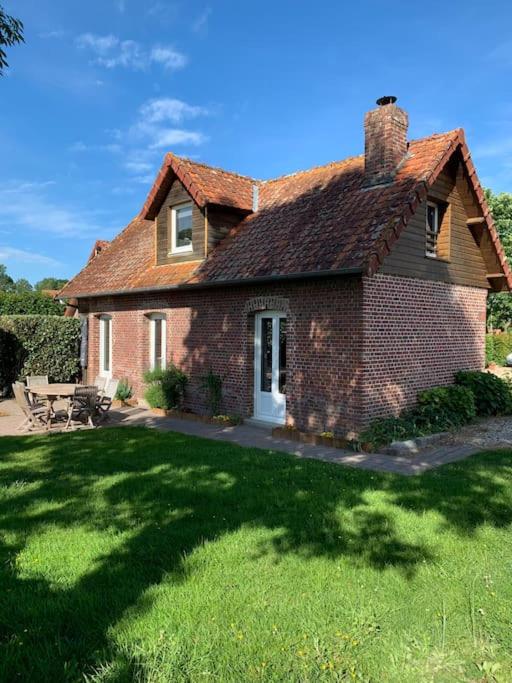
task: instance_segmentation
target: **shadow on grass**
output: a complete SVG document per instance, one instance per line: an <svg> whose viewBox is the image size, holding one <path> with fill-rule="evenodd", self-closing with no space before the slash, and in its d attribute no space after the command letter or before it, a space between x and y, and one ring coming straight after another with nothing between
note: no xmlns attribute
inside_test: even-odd
<svg viewBox="0 0 512 683"><path fill-rule="evenodd" d="M99 663L113 657L109 647L108 631L151 585L170 578L175 582L186 581L184 558L203 543L249 526L273 531L271 540L257 551L278 557L293 553L306 557L347 558L354 563L382 570L394 566L410 577L418 564L435 560L429 547L401 539L394 518L401 508L421 515L426 509L439 512L444 526L468 535L485 523L500 527L512 522L512 502L509 485L512 469L505 454L490 455L487 460L477 458L413 478L373 473L258 451L177 434L164 434L142 428L124 428L46 437L0 439L0 484L5 494L0 497L0 538L9 539L0 546L0 652L0 679L5 680L80 680ZM73 585L59 588L45 580L23 579L16 564L16 554L48 527L67 530L76 527L127 534L122 542L88 565L87 570ZM387 505L376 507L367 498L375 491L386 491ZM131 680L127 672L114 680ZM86 552L78 546L73 552Z"/></svg>

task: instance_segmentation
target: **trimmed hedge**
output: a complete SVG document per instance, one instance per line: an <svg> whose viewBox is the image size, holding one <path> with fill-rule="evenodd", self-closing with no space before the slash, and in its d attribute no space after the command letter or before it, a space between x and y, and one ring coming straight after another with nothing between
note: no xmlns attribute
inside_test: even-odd
<svg viewBox="0 0 512 683"><path fill-rule="evenodd" d="M29 374L48 375L50 380L59 382L74 381L79 375L80 320L57 316L35 315L19 315L7 316L0 316L0 391L4 394L9 392L11 383L17 379L23 379Z"/></svg>
<svg viewBox="0 0 512 683"><path fill-rule="evenodd" d="M148 385L144 395L145 399L151 408L158 408L167 409L178 408L183 400L185 389L188 379L186 375L175 366L171 365L165 369L158 368L146 371L143 376L144 382Z"/></svg>
<svg viewBox="0 0 512 683"><path fill-rule="evenodd" d="M63 315L66 306L55 301L50 297L37 292L30 291L24 292L6 292L0 291L0 315Z"/></svg>
<svg viewBox="0 0 512 683"><path fill-rule="evenodd" d="M512 333L500 333L498 334L486 334L486 364L495 363L498 365L506 365L506 356L512 352Z"/></svg>

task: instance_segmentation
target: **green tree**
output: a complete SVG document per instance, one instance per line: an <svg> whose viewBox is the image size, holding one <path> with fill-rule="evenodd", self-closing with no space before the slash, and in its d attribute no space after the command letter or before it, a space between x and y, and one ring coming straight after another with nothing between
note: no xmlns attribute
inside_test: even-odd
<svg viewBox="0 0 512 683"><path fill-rule="evenodd" d="M0 264L0 291L10 292L14 290L14 282L13 278L8 275L6 266L4 264Z"/></svg>
<svg viewBox="0 0 512 683"><path fill-rule="evenodd" d="M23 29L24 31L23 23L18 19L8 15L0 4L0 77L8 66L7 57L6 53L2 46L12 46L18 43L24 42Z"/></svg>
<svg viewBox="0 0 512 683"><path fill-rule="evenodd" d="M485 194L490 209L508 261L512 264L512 193L503 192L495 195L490 189L486 189ZM506 330L512 325L512 296L507 292L489 294L487 306L487 324L489 329L498 328Z"/></svg>
<svg viewBox="0 0 512 683"><path fill-rule="evenodd" d="M32 286L28 280L24 278L19 278L14 284L14 291L19 292L24 292L31 291L33 290Z"/></svg>
<svg viewBox="0 0 512 683"><path fill-rule="evenodd" d="M61 279L53 277L48 277L41 280L35 284L34 288L36 291L49 290L58 290L62 289L67 282L67 279Z"/></svg>

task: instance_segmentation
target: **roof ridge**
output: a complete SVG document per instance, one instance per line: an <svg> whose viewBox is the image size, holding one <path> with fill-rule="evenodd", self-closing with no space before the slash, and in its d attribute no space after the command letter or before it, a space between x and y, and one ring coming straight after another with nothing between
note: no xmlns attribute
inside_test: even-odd
<svg viewBox="0 0 512 683"><path fill-rule="evenodd" d="M326 169L330 167L338 167L365 156L361 154L351 156L344 159L331 161L324 164L317 165L307 169L304 169L289 173L283 174L274 178L259 181L263 184L266 184L282 180L288 178L292 178L301 175L307 174L316 171Z"/></svg>
<svg viewBox="0 0 512 683"><path fill-rule="evenodd" d="M221 167L194 160L186 156L182 155L178 155L172 152L167 152L167 156L170 156L179 161L184 161L197 166L200 166L207 169L217 171L240 178L246 180L257 183L262 181L254 178L254 177L246 175L233 171L225 169Z"/></svg>

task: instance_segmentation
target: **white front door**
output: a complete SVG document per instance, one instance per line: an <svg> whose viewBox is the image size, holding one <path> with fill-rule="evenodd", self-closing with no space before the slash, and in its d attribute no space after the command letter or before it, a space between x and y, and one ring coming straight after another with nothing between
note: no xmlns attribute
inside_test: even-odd
<svg viewBox="0 0 512 683"><path fill-rule="evenodd" d="M254 403L254 417L261 420L284 424L286 415L286 315L282 313L265 311L257 314L255 320L255 356L254 367L255 371L254 386L255 390Z"/></svg>

